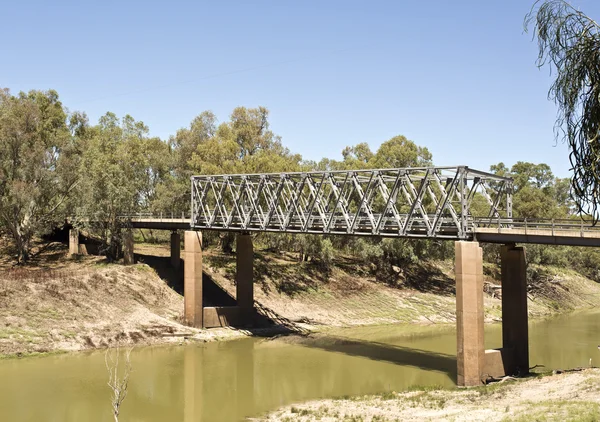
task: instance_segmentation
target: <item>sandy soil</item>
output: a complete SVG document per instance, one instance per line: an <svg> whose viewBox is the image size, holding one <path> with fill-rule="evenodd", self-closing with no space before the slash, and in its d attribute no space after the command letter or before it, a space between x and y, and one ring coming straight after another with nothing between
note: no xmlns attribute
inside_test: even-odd
<svg viewBox="0 0 600 422"><path fill-rule="evenodd" d="M166 343L180 343L186 341L206 341L245 336L245 331L229 329L199 330L182 325L183 297L170 288L149 266L142 264L127 266L116 264L106 264L100 257L85 257L79 260L66 260L64 246L55 244L41 260L30 266L15 267L5 262L0 264L0 356L100 348L121 345Z"/></svg>
<svg viewBox="0 0 600 422"><path fill-rule="evenodd" d="M297 421L301 422L316 421L487 421L600 421L600 369L595 368L582 371L502 383L471 389L434 390L418 390L401 393L389 393L382 395L357 397L349 399L331 400L322 400L286 407L257 420L270 421Z"/></svg>

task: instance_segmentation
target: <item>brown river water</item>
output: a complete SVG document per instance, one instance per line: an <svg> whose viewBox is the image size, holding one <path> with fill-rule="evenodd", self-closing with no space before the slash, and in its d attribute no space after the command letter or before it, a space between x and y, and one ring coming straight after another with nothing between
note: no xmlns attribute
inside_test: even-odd
<svg viewBox="0 0 600 422"><path fill-rule="evenodd" d="M256 416L289 404L313 399L398 391L414 386L453 386L456 378L456 341L454 328L450 326L391 325L334 330L309 339L283 337L274 339L252 338L225 342L175 346L136 348L131 355L133 370L131 375L128 394L122 406L120 421L237 421ZM110 395L103 351L6 360L0 361L0 421L111 421ZM530 323L530 364L546 365L544 369L570 368L589 365L590 357L594 366L600 366L600 313L585 312ZM501 346L501 325L486 326L486 348Z"/></svg>

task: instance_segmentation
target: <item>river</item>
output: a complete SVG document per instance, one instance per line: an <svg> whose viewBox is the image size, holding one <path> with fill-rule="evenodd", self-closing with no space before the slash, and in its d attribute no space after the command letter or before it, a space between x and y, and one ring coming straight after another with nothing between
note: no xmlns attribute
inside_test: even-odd
<svg viewBox="0 0 600 422"><path fill-rule="evenodd" d="M349 328L327 332L314 339L282 338L248 338L240 340L181 346L135 348L131 356L133 369L128 394L122 406L121 421L238 421L248 417L259 415L287 404L313 399L403 390L412 386L453 386L456 378L456 340L453 326L392 325L388 326ZM66 354L0 361L0 421L112 421L104 352ZM530 364L544 365L546 369L569 368L588 365L591 357L593 365L600 366L600 312L572 314L530 324ZM501 346L501 325L486 326L486 348Z"/></svg>

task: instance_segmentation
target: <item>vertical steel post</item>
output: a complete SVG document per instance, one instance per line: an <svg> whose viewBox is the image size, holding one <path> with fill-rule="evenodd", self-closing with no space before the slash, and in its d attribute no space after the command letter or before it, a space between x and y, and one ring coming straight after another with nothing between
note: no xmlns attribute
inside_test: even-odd
<svg viewBox="0 0 600 422"><path fill-rule="evenodd" d="M460 238L465 239L467 235L467 215L468 217L467 202L465 196L466 178L467 172L465 171L465 167L461 167L459 172L460 182L460 188L459 186L460 191L461 211L461 229Z"/></svg>
<svg viewBox="0 0 600 422"><path fill-rule="evenodd" d="M512 181L507 184L506 192L507 198L507 206L506 204L507 210L507 218L512 219L513 215L512 205L513 185Z"/></svg>
<svg viewBox="0 0 600 422"><path fill-rule="evenodd" d="M191 182L191 211L190 226L193 227L195 223L196 220L195 215L194 186L194 177L192 176L190 180Z"/></svg>

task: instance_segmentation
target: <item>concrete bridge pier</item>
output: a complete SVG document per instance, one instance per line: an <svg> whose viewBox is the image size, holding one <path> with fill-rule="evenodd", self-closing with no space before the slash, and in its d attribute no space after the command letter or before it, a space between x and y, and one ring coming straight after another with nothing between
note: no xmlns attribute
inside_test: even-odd
<svg viewBox="0 0 600 422"><path fill-rule="evenodd" d="M526 375L529 371L528 324L527 301L526 262L524 247L516 247L513 243L501 247L502 310L502 327L503 351L507 359L503 359L504 373L508 375Z"/></svg>
<svg viewBox="0 0 600 422"><path fill-rule="evenodd" d="M242 233L237 235L236 244L236 295L237 303L240 308L240 311L244 319L252 317L254 306L253 271L253 246L251 234L246 233Z"/></svg>
<svg viewBox="0 0 600 422"><path fill-rule="evenodd" d="M186 231L184 238L184 319L186 324L198 328L203 328L203 294L202 287L203 282L202 263L202 234L198 231Z"/></svg>
<svg viewBox="0 0 600 422"><path fill-rule="evenodd" d="M184 241L184 315L185 323L196 328L208 328L224 326L247 326L255 324L253 284L253 248L252 239L249 234L244 233L237 235L236 258L236 286L237 306L222 306L204 307L203 300L202 246L202 237L199 231L186 231ZM176 241L175 236L172 236L172 242ZM173 253L173 243L172 244L172 257Z"/></svg>
<svg viewBox="0 0 600 422"><path fill-rule="evenodd" d="M79 230L75 229L76 228L71 228L69 231L69 256L72 257L79 254Z"/></svg>
<svg viewBox="0 0 600 422"><path fill-rule="evenodd" d="M455 244L456 305L457 339L457 385L462 386L476 386L482 384L486 355L484 345L483 281L482 250L478 242L458 241Z"/></svg>
<svg viewBox="0 0 600 422"><path fill-rule="evenodd" d="M170 261L172 266L177 270L180 266L180 241L181 241L179 233L176 231L172 231L170 239Z"/></svg>
<svg viewBox="0 0 600 422"><path fill-rule="evenodd" d="M502 327L503 347L499 349L485 350L484 341L483 270L482 259L482 250L477 242L457 241L455 247L457 346L457 385L462 386L479 386L489 377L501 377L505 375L526 375L529 369L528 334L526 267L525 252L523 247L517 247L513 244L503 246L501 250L502 304Z"/></svg>

